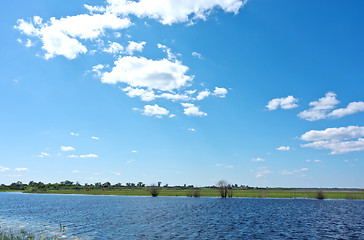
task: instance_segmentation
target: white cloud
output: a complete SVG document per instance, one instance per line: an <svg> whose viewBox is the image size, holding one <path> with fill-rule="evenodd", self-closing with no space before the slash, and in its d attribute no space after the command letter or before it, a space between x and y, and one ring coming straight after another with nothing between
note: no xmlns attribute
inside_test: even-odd
<svg viewBox="0 0 364 240"><path fill-rule="evenodd" d="M185 93L189 95L191 95L195 93L197 91L195 90L186 90Z"/></svg>
<svg viewBox="0 0 364 240"><path fill-rule="evenodd" d="M78 133L70 132L70 135L75 136L79 136L79 134Z"/></svg>
<svg viewBox="0 0 364 240"><path fill-rule="evenodd" d="M207 116L207 113L203 112L199 110L199 107L196 107L194 104L190 103L181 103L181 104L184 108L184 114L188 116Z"/></svg>
<svg viewBox="0 0 364 240"><path fill-rule="evenodd" d="M301 136L301 140L308 141L312 141L311 143L303 144L302 143L301 147L311 147L317 149L327 149L331 150L331 154L341 154L356 151L364 151L364 127L354 126L347 127L333 128L328 128L324 130L320 131L314 130L307 132ZM348 140L350 139L356 139L354 140Z"/></svg>
<svg viewBox="0 0 364 240"><path fill-rule="evenodd" d="M364 111L364 102L350 102L346 108L342 108L334 110L330 113L327 115L330 117L339 118L344 116L353 114L355 113Z"/></svg>
<svg viewBox="0 0 364 240"><path fill-rule="evenodd" d="M349 127L329 128L328 128L324 130L312 130L308 132L307 132L301 136L301 139L305 141L309 141L330 140L343 140L347 139L363 137L364 135L364 127L354 126L347 126Z"/></svg>
<svg viewBox="0 0 364 240"><path fill-rule="evenodd" d="M0 172L3 172L11 170L10 169L10 168L5 167L1 166L0 167Z"/></svg>
<svg viewBox="0 0 364 240"><path fill-rule="evenodd" d="M118 176L122 174L119 172L114 172L112 173Z"/></svg>
<svg viewBox="0 0 364 240"><path fill-rule="evenodd" d="M229 169L234 168L234 166L233 165L219 164L215 164L216 168L217 167L231 168Z"/></svg>
<svg viewBox="0 0 364 240"><path fill-rule="evenodd" d="M40 156L39 154L38 156L42 158L47 157L51 157L51 154L45 152L41 152Z"/></svg>
<svg viewBox="0 0 364 240"><path fill-rule="evenodd" d="M75 151L75 148L74 148L70 146L61 146L61 151Z"/></svg>
<svg viewBox="0 0 364 240"><path fill-rule="evenodd" d="M133 55L135 51L137 51L142 52L145 44L147 43L145 41L139 42L129 41L129 45L127 47L125 52L129 54L129 55Z"/></svg>
<svg viewBox="0 0 364 240"><path fill-rule="evenodd" d="M261 158L254 158L252 159L251 160L251 161L256 162L264 162L265 160Z"/></svg>
<svg viewBox="0 0 364 240"><path fill-rule="evenodd" d="M196 129L192 128L188 128L188 131L196 132Z"/></svg>
<svg viewBox="0 0 364 240"><path fill-rule="evenodd" d="M173 118L177 116L175 114L171 114L170 113L169 118Z"/></svg>
<svg viewBox="0 0 364 240"><path fill-rule="evenodd" d="M145 105L144 107L143 114L147 116L152 116L161 117L169 114L169 111L166 109L162 107L160 107L156 104L152 105Z"/></svg>
<svg viewBox="0 0 364 240"><path fill-rule="evenodd" d="M66 157L70 158L78 158L80 156L74 155L70 155Z"/></svg>
<svg viewBox="0 0 364 240"><path fill-rule="evenodd" d="M79 173L79 170L73 170L72 173Z"/></svg>
<svg viewBox="0 0 364 240"><path fill-rule="evenodd" d="M78 157L83 158L98 158L98 155L94 154L88 154L86 155L81 155Z"/></svg>
<svg viewBox="0 0 364 240"><path fill-rule="evenodd" d="M98 140L101 138L93 136L92 135L91 139Z"/></svg>
<svg viewBox="0 0 364 240"><path fill-rule="evenodd" d="M349 115L364 111L364 102L352 102L348 104L346 108L341 108L333 110L336 105L340 103L336 98L337 95L333 92L328 92L325 96L321 98L317 101L310 102L309 105L312 106L311 108L302 112L297 115L306 120L310 121L314 121L322 119L331 118L340 118Z"/></svg>
<svg viewBox="0 0 364 240"><path fill-rule="evenodd" d="M100 64L93 66L92 71L96 73L96 75L100 77L101 76L103 72L102 71L105 67L104 65ZM72 133L71 134L72 136Z"/></svg>
<svg viewBox="0 0 364 240"><path fill-rule="evenodd" d="M308 171L308 168L303 168L299 169L290 171L284 170L280 172L280 174L285 175L291 175L297 173L303 172L304 171Z"/></svg>
<svg viewBox="0 0 364 240"><path fill-rule="evenodd" d="M336 98L336 94L332 92L328 92L325 96L321 98L317 101L310 102L309 104L311 108L302 112L298 114L299 117L309 121L313 121L326 118L329 111L333 109L339 102Z"/></svg>
<svg viewBox="0 0 364 240"><path fill-rule="evenodd" d="M73 59L77 57L78 54L87 53L87 48L76 38L83 39L94 39L104 34L105 29L121 29L129 27L131 23L127 17L122 19L113 14L106 13L104 14L91 14L93 15L84 14L57 19L53 17L46 23L43 23L41 18L36 16L32 21L27 22L20 18L15 28L21 31L25 35L37 37L41 40L43 44L42 49L46 50L45 58L47 59L52 58L58 55L61 55L69 59Z"/></svg>
<svg viewBox="0 0 364 240"><path fill-rule="evenodd" d="M280 107L283 109L290 109L295 108L299 105L295 104L297 103L298 99L293 97L294 96L288 96L285 98L277 98L270 100L266 106L267 109L268 107L268 110L275 110L279 108Z"/></svg>
<svg viewBox="0 0 364 240"><path fill-rule="evenodd" d="M188 71L188 67L183 65L180 61L172 62L166 59L156 60L147 59L143 57L126 56L115 61L115 65L111 72L107 72L103 73L101 79L103 83L115 84L119 82L122 83L126 83L133 87L144 87L150 89L156 89L164 91L170 91L188 85L193 79L193 77L184 74Z"/></svg>
<svg viewBox="0 0 364 240"><path fill-rule="evenodd" d="M289 151L290 149L290 147L288 146L281 146L277 148L277 150L284 151Z"/></svg>
<svg viewBox="0 0 364 240"><path fill-rule="evenodd" d="M137 153L139 151L135 150L130 151L133 153Z"/></svg>
<svg viewBox="0 0 364 240"><path fill-rule="evenodd" d="M163 52L167 53L167 56L168 60L173 61L175 61L177 59L176 55L172 53L172 50L166 46L161 44L157 44L157 47L161 49L162 49Z"/></svg>
<svg viewBox="0 0 364 240"><path fill-rule="evenodd" d="M33 46L32 41L29 39L27 39L27 41L25 45L26 47L30 47Z"/></svg>
<svg viewBox="0 0 364 240"><path fill-rule="evenodd" d="M201 100L209 96L211 93L210 91L206 89L206 90L199 92L199 93L196 98L197 100Z"/></svg>
<svg viewBox="0 0 364 240"><path fill-rule="evenodd" d="M30 170L27 168L15 168L15 171L20 172L26 172Z"/></svg>
<svg viewBox="0 0 364 240"><path fill-rule="evenodd" d="M147 90L140 88L127 87L123 89L122 89L128 96L134 98L132 97L137 97L137 96L141 98L141 100L146 101L151 101L155 99L156 97L153 90Z"/></svg>
<svg viewBox="0 0 364 240"><path fill-rule="evenodd" d="M228 92L227 89L223 88L215 87L215 90L213 91L213 95L223 98L225 97Z"/></svg>
<svg viewBox="0 0 364 240"><path fill-rule="evenodd" d="M166 0L162 1L158 0L148 0L132 1L108 0L108 5L105 11L125 16L126 15L132 14L140 18L150 18L155 19L163 24L172 25L170 24L187 22L191 24L198 19L206 20L207 16L216 8L220 8L225 12L230 12L237 14L240 8L246 4L247 0L242 1L240 0L186 0L180 1ZM92 10L102 11L102 8L89 8Z"/></svg>
<svg viewBox="0 0 364 240"><path fill-rule="evenodd" d="M174 101L183 101L190 100L190 97L186 95L173 93L163 93L161 94L156 96L156 97L161 98L162 98Z"/></svg>
<svg viewBox="0 0 364 240"><path fill-rule="evenodd" d="M315 162L320 162L322 161L317 159L315 160L313 161Z"/></svg>
<svg viewBox="0 0 364 240"><path fill-rule="evenodd" d="M124 48L122 45L116 42L110 42L109 40L109 45L108 47L103 49L103 51L108 53L115 54L119 54L123 52Z"/></svg>
<svg viewBox="0 0 364 240"><path fill-rule="evenodd" d="M192 56L199 59L203 59L202 55L200 53L196 52L192 52Z"/></svg>
<svg viewBox="0 0 364 240"><path fill-rule="evenodd" d="M259 178L264 176L265 175L273 173L272 171L268 170L268 168L266 167L261 167L256 173L256 178Z"/></svg>

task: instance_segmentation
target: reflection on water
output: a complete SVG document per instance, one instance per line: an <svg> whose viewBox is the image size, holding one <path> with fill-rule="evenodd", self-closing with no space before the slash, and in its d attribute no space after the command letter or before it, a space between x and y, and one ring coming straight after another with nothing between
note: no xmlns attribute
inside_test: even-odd
<svg viewBox="0 0 364 240"><path fill-rule="evenodd" d="M214 198L150 197L70 195L0 193L0 226L3 226L67 238L94 239L153 239L157 238L202 239L286 239L290 238L307 239L364 239L364 201L332 200L286 199L243 199L239 198L225 199Z"/></svg>

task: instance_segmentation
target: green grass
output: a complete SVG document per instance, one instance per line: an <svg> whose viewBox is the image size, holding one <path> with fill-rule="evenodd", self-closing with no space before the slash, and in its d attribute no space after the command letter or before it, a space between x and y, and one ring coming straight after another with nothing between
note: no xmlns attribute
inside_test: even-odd
<svg viewBox="0 0 364 240"><path fill-rule="evenodd" d="M1 230L1 226L0 229L0 239L3 240L20 240L27 239L46 240L61 239L57 237L47 237L39 235L34 234L23 230L13 230L9 229L5 230Z"/></svg>
<svg viewBox="0 0 364 240"><path fill-rule="evenodd" d="M300 191L290 190L271 190L234 190L233 197L252 198L316 198L317 190L304 190ZM33 193L42 193L65 194L77 194L100 195L118 195L141 196L150 196L150 193L145 189L121 189L119 190L53 190L49 190L45 192L30 192ZM326 199L364 199L364 191L323 191ZM189 189L171 189L161 188L159 196L187 196ZM202 188L200 192L200 197L220 197L217 189L206 188Z"/></svg>

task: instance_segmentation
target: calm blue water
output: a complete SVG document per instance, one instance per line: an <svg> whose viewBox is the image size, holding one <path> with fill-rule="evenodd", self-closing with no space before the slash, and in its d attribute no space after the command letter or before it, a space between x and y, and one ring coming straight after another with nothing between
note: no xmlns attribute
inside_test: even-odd
<svg viewBox="0 0 364 240"><path fill-rule="evenodd" d="M184 239L364 239L364 201L352 200L326 200L322 201L305 199L250 199L234 198L230 199L208 198L160 197L102 196L74 195L23 194L16 193L0 193L0 226L4 226L47 234L56 234L65 238L96 239L169 239L173 238ZM59 227L60 223L67 227L63 232Z"/></svg>

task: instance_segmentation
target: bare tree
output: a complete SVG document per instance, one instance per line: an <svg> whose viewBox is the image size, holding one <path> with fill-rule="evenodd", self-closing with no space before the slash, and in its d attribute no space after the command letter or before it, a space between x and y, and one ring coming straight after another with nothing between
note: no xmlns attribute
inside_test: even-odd
<svg viewBox="0 0 364 240"><path fill-rule="evenodd" d="M217 184L217 185L219 192L221 198L226 198L228 194L228 186L229 186L226 180L220 180Z"/></svg>

